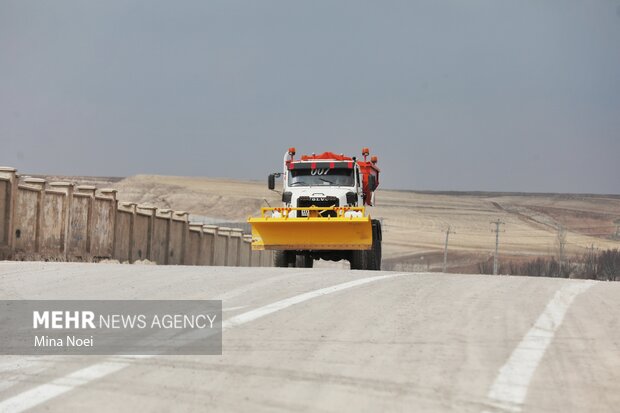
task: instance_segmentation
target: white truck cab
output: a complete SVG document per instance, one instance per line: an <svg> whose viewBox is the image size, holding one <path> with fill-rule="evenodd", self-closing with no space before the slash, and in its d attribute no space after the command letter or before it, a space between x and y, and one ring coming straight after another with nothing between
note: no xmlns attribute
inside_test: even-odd
<svg viewBox="0 0 620 413"><path fill-rule="evenodd" d="M318 156L314 155L303 157L299 160L294 160L294 147L285 154L283 172L270 175L269 184L270 189L275 189L275 176L283 176L282 201L284 207L297 208L314 206L319 207L354 207L374 204L374 190L376 186L376 176L370 176L372 190L365 192L363 179L358 162L355 157L351 158L327 152ZM290 211L289 217L307 216L308 210Z"/></svg>

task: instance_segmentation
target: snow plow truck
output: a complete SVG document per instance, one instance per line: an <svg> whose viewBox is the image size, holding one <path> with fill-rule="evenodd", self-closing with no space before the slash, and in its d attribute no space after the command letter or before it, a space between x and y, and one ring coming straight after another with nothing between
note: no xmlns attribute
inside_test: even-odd
<svg viewBox="0 0 620 413"><path fill-rule="evenodd" d="M362 160L330 152L302 156L295 159L296 148L289 148L284 157L282 172L271 173L268 177L268 188L274 191L276 178L282 178L282 207L261 207L261 216L247 219L252 228L252 250L274 250L274 267L312 267L314 260L320 259L334 261L349 260L351 269L368 270L381 270L381 222L370 217L366 212L366 206L374 206L374 192L379 184L379 170L376 156L370 157L369 148L362 149Z"/></svg>

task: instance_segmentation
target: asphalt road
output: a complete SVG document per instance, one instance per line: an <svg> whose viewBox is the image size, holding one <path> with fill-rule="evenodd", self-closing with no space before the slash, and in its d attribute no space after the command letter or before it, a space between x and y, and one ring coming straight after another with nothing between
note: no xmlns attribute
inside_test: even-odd
<svg viewBox="0 0 620 413"><path fill-rule="evenodd" d="M152 357L68 356L0 356L0 411L92 412L181 411L298 411L339 412L345 411L572 412L620 411L620 283L517 277L352 271L337 269L295 269L153 266L101 264L0 262L0 299L223 299L225 326L222 356L156 356Z"/></svg>

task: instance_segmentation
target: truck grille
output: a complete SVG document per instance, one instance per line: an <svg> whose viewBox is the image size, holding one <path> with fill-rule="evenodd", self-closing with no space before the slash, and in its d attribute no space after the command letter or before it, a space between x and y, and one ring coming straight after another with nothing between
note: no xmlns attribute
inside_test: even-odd
<svg viewBox="0 0 620 413"><path fill-rule="evenodd" d="M297 201L297 208L316 206L317 207L335 207L339 206L339 201L337 197L299 197ZM329 216L336 217L336 212L334 211L326 211L318 214L325 217ZM308 210L299 210L298 212L300 217L304 217L308 216Z"/></svg>

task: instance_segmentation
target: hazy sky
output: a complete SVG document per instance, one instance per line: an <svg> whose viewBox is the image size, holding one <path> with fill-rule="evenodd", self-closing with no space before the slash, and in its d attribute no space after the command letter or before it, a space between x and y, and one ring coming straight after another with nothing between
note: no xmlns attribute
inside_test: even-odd
<svg viewBox="0 0 620 413"><path fill-rule="evenodd" d="M291 145L303 153L330 151L358 154L363 145L379 156L383 187L409 189L530 191L620 193L620 0L548 0L310 1L205 1L63 1L0 0L0 163L30 173L123 176L144 173L263 179L269 171L280 170L283 152Z"/></svg>

